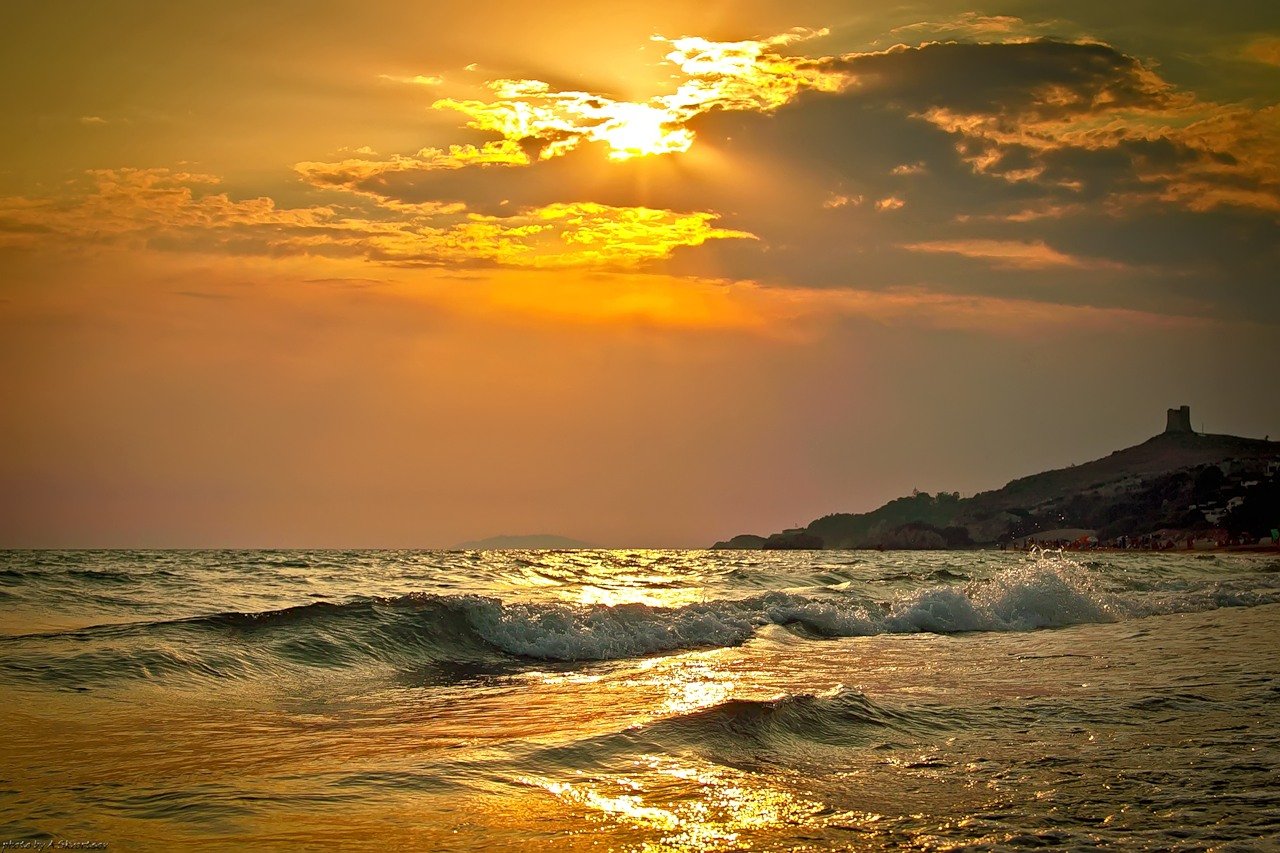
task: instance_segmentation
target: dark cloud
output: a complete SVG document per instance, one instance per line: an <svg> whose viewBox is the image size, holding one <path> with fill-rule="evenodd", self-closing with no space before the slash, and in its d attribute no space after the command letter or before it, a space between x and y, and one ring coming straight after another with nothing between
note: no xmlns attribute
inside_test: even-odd
<svg viewBox="0 0 1280 853"><path fill-rule="evenodd" d="M563 155L537 159L549 136L373 160L299 164L299 171L314 187L348 193L342 208L279 209L265 199L240 201L165 185L173 176L138 172L131 183L110 183L112 193L151 200L157 192L182 194L183 204L162 214L170 231L187 216L192 230L210 221L224 230L217 236L184 232L149 238L154 248L206 241L227 252L364 256L389 263L427 263L460 267L549 258L561 245L545 214L549 206L610 206L583 235L604 251L623 209L669 210L662 228L676 228L684 215L707 217L679 239L657 236L653 248L624 259L631 265L683 273L808 287L901 288L1120 307L1275 316L1280 306L1272 285L1280 246L1280 180L1265 122L1236 107L1207 103L1170 85L1137 59L1106 44L1038 40L1009 43L937 43L804 61L804 68L848 81L838 92L804 89L778 109L711 109L686 120L697 141L690 152L613 161L604 142L582 141ZM707 240L711 222L740 239ZM516 233L530 227L546 231L541 245ZM117 220L94 216L94 229Z"/></svg>
<svg viewBox="0 0 1280 853"><path fill-rule="evenodd" d="M1033 108L1042 118L1073 114L1101 105L1114 107L1159 106L1167 101L1167 87L1141 63L1107 45L1035 40L1016 43L987 43L937 42L915 47L899 46L880 53L854 55L831 61L830 65L855 75L852 97L871 97L912 111L936 107L973 112L1016 114ZM1047 87L1057 87L1056 98L1046 99Z"/></svg>
<svg viewBox="0 0 1280 853"><path fill-rule="evenodd" d="M887 286L923 283L941 289L1270 319L1280 313L1273 272L1280 264L1280 229L1270 204L1277 194L1265 156L1271 143L1232 108L1203 103L1171 90L1137 61L1105 45L1040 41L1009 45L940 44L840 60L866 81L836 96L812 92L772 114L715 112L691 123L702 141L741 163L803 164L799 176L770 184L775 191L754 206L738 205L728 223L760 235L761 244L720 244L678 257L685 269L804 284ZM899 248L904 244L956 239L1040 242L1080 263L1029 273L953 256L915 257ZM998 129L991 137L943 125L924 116L929 109L944 109ZM866 200L816 214L804 211L824 185L832 193ZM869 200L893 194L906 204L892 215L876 213ZM1039 134L1019 142L1018 126L1039 123ZM894 165L923 164L923 173L894 175Z"/></svg>

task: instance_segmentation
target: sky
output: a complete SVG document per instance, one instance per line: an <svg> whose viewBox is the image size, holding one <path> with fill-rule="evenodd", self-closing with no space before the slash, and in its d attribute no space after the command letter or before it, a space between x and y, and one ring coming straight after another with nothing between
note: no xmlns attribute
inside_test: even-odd
<svg viewBox="0 0 1280 853"><path fill-rule="evenodd" d="M555 533L610 547L701 547L741 532L775 532L831 512L863 512L914 489L972 494L1033 472L1094 459L1160 432L1166 408L1189 403L1197 430L1280 436L1280 8L1272 2L1068 3L622 2L598 6L569 2L18 2L7 4L0 33L0 449L0 547L442 547L493 535Z"/></svg>

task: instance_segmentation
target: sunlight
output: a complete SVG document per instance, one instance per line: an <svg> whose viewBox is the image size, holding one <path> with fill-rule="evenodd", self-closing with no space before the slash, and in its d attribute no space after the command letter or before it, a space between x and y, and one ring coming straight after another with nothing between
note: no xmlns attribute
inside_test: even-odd
<svg viewBox="0 0 1280 853"><path fill-rule="evenodd" d="M824 808L821 802L804 799L780 787L763 783L753 776L693 759L696 765L658 755L648 755L637 764L671 782L656 786L650 781L621 777L570 782L527 776L516 778L523 784L545 790L563 802L593 810L602 822L665 833L644 842L640 850L668 853L746 849L744 834L754 834L809 821Z"/></svg>
<svg viewBox="0 0 1280 853"><path fill-rule="evenodd" d="M826 30L795 30L759 41L718 42L696 36L671 39L652 37L671 46L663 61L679 70L671 76L680 81L674 91L642 101L619 101L594 92L556 89L544 80L503 78L484 82L493 99L445 97L435 101L432 108L458 111L468 117L467 127L502 137L479 147L470 144L420 150L417 161L431 168L452 169L478 163L525 165L562 156L585 142L605 142L608 160L617 162L645 156L687 152L696 136L686 125L691 119L715 109L769 112L789 102L804 90L837 92L850 81L847 73L812 60L783 55L778 49L793 42L826 35ZM402 157L372 168L399 170L409 161ZM324 164L306 164L312 173Z"/></svg>
<svg viewBox="0 0 1280 853"><path fill-rule="evenodd" d="M594 136L610 146L609 158L613 160L625 160L633 157L686 151L692 143L694 134L683 128L672 128L669 124L675 117L667 111L643 104L626 102L618 102L611 105L612 117L598 128Z"/></svg>

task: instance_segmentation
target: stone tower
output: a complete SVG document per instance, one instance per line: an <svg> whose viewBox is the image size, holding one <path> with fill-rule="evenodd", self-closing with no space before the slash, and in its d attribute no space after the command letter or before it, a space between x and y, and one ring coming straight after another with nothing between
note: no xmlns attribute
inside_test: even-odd
<svg viewBox="0 0 1280 853"><path fill-rule="evenodd" d="M1167 410L1167 422L1165 433L1193 433L1190 416L1190 409L1188 405L1184 405L1177 409L1171 408Z"/></svg>

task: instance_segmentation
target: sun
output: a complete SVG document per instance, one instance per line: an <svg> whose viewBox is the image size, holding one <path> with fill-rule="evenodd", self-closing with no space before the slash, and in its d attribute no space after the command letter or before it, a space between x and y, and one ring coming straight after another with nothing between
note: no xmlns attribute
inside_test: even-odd
<svg viewBox="0 0 1280 853"><path fill-rule="evenodd" d="M692 132L684 128L673 126L674 116L666 110L644 104L624 102L617 102L610 105L609 118L596 129L595 137L609 145L609 160L626 160L634 157L686 151L694 140Z"/></svg>

